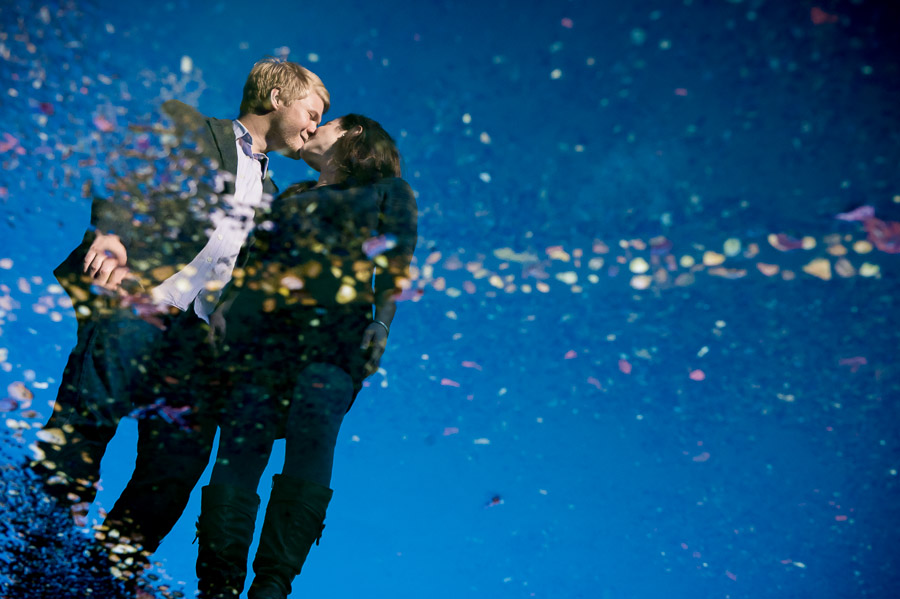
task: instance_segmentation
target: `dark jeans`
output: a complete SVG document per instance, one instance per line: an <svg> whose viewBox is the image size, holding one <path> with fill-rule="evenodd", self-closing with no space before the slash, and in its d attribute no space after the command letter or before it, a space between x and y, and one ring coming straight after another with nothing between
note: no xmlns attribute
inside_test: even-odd
<svg viewBox="0 0 900 599"><path fill-rule="evenodd" d="M336 441L342 421L354 399L354 384L349 374L334 364L312 363L296 375L293 391L288 397L273 396L271 390L248 385L240 388L233 398L235 404L226 412L230 415L222 421L219 448L210 483L243 487L255 491L269 458L274 440L282 435L286 438L285 461L282 473L295 478L311 481L326 487L330 485ZM286 410L279 405L282 401L289 404Z"/></svg>
<svg viewBox="0 0 900 599"><path fill-rule="evenodd" d="M121 418L133 413L139 418L138 453L134 475L106 519L125 536L141 536L144 549L153 552L183 512L192 489L208 463L216 427L207 391L213 362L205 343L206 325L190 312L170 319L164 332L123 309L106 316L79 324L77 345L69 357L54 409L38 447L46 457L34 467L44 478L46 491L65 503L93 502L100 473L100 462ZM198 381L208 386L193 387Z"/></svg>

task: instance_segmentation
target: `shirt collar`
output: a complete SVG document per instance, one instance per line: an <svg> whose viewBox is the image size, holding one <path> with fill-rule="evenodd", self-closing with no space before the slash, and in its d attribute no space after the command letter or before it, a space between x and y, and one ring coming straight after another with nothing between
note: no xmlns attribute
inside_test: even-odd
<svg viewBox="0 0 900 599"><path fill-rule="evenodd" d="M250 133L244 125L239 120L235 119L233 123L235 138L245 155L250 158L259 161L261 166L261 175L263 180L266 178L268 165L268 158L266 154L252 152L252 137Z"/></svg>

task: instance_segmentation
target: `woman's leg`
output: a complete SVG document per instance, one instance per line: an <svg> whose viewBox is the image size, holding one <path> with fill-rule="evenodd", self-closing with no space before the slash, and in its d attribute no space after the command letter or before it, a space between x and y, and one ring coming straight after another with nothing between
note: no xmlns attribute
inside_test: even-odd
<svg viewBox="0 0 900 599"><path fill-rule="evenodd" d="M298 378L292 400L286 433L286 456L283 474L275 477L257 554L253 564L255 577L248 595L249 599L285 599L290 593L292 580L299 573L313 542L317 543L324 527L325 512L332 495L330 484L335 444L343 418L353 399L353 381L345 371L331 364L314 363L304 369Z"/></svg>
<svg viewBox="0 0 900 599"><path fill-rule="evenodd" d="M286 453L283 474L296 478L307 480L326 486L330 485L336 441L344 417L353 399L353 381L345 371L334 365L315 362L303 370L298 378L291 404L286 432Z"/></svg>

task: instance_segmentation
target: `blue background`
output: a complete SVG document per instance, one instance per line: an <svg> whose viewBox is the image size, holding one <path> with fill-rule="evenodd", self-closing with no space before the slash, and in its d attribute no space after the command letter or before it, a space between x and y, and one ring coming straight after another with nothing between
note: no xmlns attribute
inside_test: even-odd
<svg viewBox="0 0 900 599"><path fill-rule="evenodd" d="M867 236L859 223L838 222L833 216L868 203L884 221L900 221L896 3L865 1L472 2L432 2L156 2L128 8L116 2L3 2L0 55L2 129L19 141L0 155L4 268L0 272L1 388L22 381L35 395L30 419L20 406L6 417L32 427L7 438L21 454L48 413L75 333L75 319L52 285L52 268L79 242L90 213L81 185L105 177L104 157L124 126L173 96L214 117L235 118L246 73L262 56L284 54L318 72L333 95L330 117L357 111L377 119L400 141L406 176L419 195L419 300L401 304L383 364L346 418L338 445L327 531L296 583L294 596L451 597L892 597L897 586L898 488L898 256L851 249ZM635 289L628 267L657 235L672 241L672 255L702 257L733 238L761 253L729 256L724 266L746 271L733 279L700 267L675 285L681 267L647 289ZM166 574L193 591L193 524L199 509L199 485L186 513L156 555ZM98 505L109 509L130 475L137 426L126 421L105 458ZM844 244L856 275L822 280L802 271L812 259L838 260L825 248ZM274 156L270 167L281 186L312 175L303 164ZM811 249L780 251L767 241L773 232L816 240ZM260 489L264 502L283 453L278 445ZM118 125L105 135L92 122L98 114ZM755 265L776 264L782 272L770 278ZM877 276L859 275L865 262L880 268ZM503 247L530 256L511 260ZM840 361L865 356L862 366Z"/></svg>

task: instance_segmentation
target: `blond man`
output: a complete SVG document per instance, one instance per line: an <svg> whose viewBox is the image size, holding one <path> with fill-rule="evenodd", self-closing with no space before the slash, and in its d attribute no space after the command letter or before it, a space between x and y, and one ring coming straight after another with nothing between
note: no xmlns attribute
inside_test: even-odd
<svg viewBox="0 0 900 599"><path fill-rule="evenodd" d="M142 548L145 555L153 552L181 515L192 490L208 462L216 427L214 419L215 356L206 342L210 317L226 292L267 202L278 190L268 174L268 155L273 151L295 159L329 107L329 93L318 76L296 63L265 58L253 66L246 83L237 119L212 119L174 99L161 106L170 126L152 131L168 154L151 153L143 167L112 178L109 197L93 199L90 228L81 243L54 272L75 303L79 322L77 343L67 363L53 413L33 467L43 477L46 490L78 517L95 498L101 459L122 417L132 414L139 416L138 456L133 477L107 518L107 527Z"/></svg>

